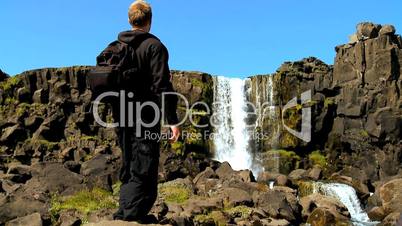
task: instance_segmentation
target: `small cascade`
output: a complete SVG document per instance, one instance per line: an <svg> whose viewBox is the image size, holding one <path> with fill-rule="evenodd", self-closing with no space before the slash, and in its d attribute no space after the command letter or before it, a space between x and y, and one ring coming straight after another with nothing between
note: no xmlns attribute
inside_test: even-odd
<svg viewBox="0 0 402 226"><path fill-rule="evenodd" d="M269 181L269 189L272 190L274 189L274 183L276 182L272 181Z"/></svg>
<svg viewBox="0 0 402 226"><path fill-rule="evenodd" d="M215 128L213 139L215 150L215 156L218 161L226 161L230 163L233 169L237 170L248 169L253 169L252 160L252 154L249 149L250 135L247 128L246 117L247 119L247 104L245 88L245 81L241 79L220 77L214 77L214 108L213 110L215 114L213 121Z"/></svg>
<svg viewBox="0 0 402 226"><path fill-rule="evenodd" d="M323 195L328 196L335 198L344 204L348 210L351 216L352 223L356 226L362 226L375 225L380 222L372 222L369 218L366 212L362 209L360 201L357 196L356 192L354 188L348 185L339 183L326 183L316 182L314 186L313 192L317 192Z"/></svg>

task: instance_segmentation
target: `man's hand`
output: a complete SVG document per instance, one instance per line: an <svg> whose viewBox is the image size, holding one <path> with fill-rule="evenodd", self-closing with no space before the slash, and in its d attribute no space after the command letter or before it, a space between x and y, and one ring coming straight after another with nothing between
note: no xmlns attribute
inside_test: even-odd
<svg viewBox="0 0 402 226"><path fill-rule="evenodd" d="M181 132L179 127L175 126L171 126L170 128L172 133L172 135L169 140L172 142L177 142L180 136L180 134Z"/></svg>

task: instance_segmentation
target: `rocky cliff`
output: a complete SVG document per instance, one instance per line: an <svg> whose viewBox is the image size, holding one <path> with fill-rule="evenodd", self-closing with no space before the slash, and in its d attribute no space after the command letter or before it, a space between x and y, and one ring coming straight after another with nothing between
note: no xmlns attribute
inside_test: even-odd
<svg viewBox="0 0 402 226"><path fill-rule="evenodd" d="M402 97L400 91L402 84L402 40L393 27L364 23L358 25L356 34L351 36L350 43L336 47L336 57L333 67L313 57L294 62L286 62L272 75L253 76L247 80L250 91L248 99L256 105L268 101L275 107L266 117L249 119L257 121L256 130L266 132L269 136L254 141L253 149L266 170L256 180L250 171L235 171L226 163L222 164L211 160L214 151L212 141L198 136L186 136L173 145L163 140L161 149L159 199L152 212L160 223L169 223L175 225L281 225L300 224L307 221L313 225L329 225L342 222L346 224L351 216L339 201L311 194L311 181L320 180L343 182L354 187L372 219L382 221L386 225L397 220L401 209L402 147L401 140L402 110ZM75 225L85 222L95 222L108 218L116 207L116 198L119 190L118 171L120 164L120 150L117 145L115 130L101 127L94 120L90 107L91 94L86 83L86 74L92 67L79 67L33 70L11 77L0 71L0 224L13 220L7 225L17 225L22 222L35 222L39 225ZM172 71L174 88L188 99L190 106L200 101L205 102L211 109L214 95L213 76L204 73L194 72ZM209 124L204 128L194 127L188 119L182 127L187 134L201 134L213 132L210 122L210 117L205 106L196 105L191 110L195 115L193 119L197 124ZM312 113L311 124L312 130L311 141L305 143L285 130L281 118L290 129L301 130L303 108L310 108ZM283 111L285 104L310 89L312 98L307 104L297 103L296 107ZM104 104L99 111L104 122L112 120L110 107ZM186 106L184 101L180 99L178 109L179 118L185 117ZM279 160L279 169L274 167L270 157L275 153ZM271 180L277 186L271 190L268 184ZM272 87L273 94L268 96L267 87Z"/></svg>

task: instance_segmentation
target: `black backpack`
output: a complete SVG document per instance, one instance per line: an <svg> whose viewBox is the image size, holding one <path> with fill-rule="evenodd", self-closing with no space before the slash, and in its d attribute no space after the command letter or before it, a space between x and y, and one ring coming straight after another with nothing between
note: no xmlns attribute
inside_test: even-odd
<svg viewBox="0 0 402 226"><path fill-rule="evenodd" d="M101 52L101 53L97 58L97 66L90 71L87 76L87 82L93 94L92 97L94 99L103 92L112 91L118 91L124 89L136 87L135 78L139 76L140 72L135 52L136 48L148 37L145 37L134 44L129 44L119 41L115 41L109 44L107 48Z"/></svg>

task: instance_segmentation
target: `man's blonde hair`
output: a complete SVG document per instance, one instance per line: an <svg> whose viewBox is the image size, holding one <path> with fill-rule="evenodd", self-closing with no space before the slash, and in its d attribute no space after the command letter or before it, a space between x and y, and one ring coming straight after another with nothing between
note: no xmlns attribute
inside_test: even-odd
<svg viewBox="0 0 402 226"><path fill-rule="evenodd" d="M143 0L137 0L131 4L129 8L128 15L130 24L134 27L141 27L145 26L152 21L152 10L151 5Z"/></svg>

